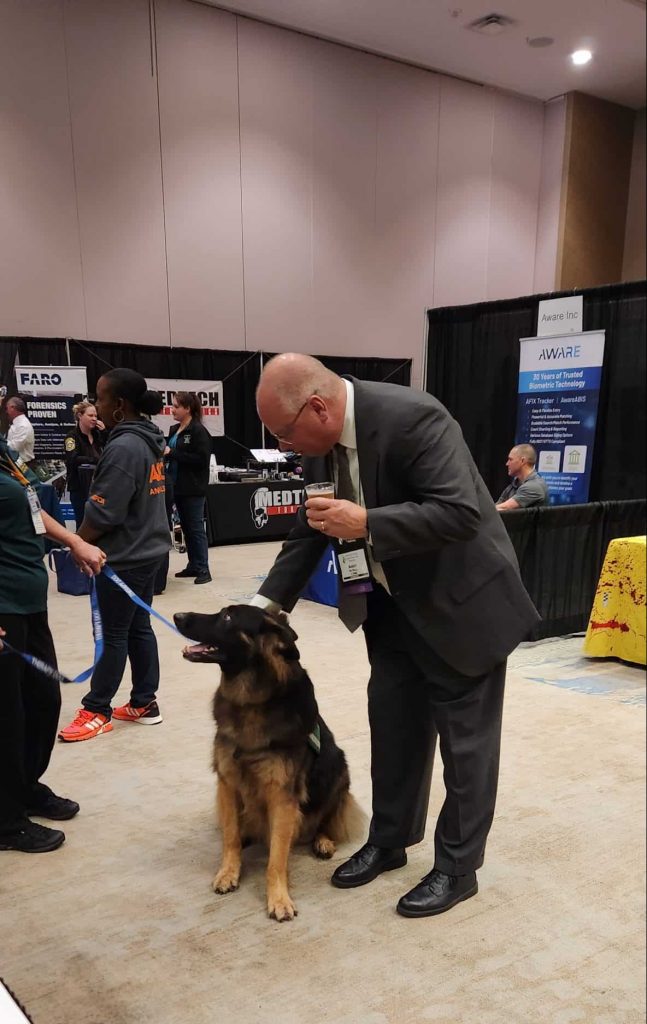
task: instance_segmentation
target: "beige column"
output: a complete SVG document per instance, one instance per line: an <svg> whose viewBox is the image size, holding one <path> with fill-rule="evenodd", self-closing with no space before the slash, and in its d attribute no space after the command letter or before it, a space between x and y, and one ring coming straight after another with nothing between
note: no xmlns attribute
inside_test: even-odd
<svg viewBox="0 0 647 1024"><path fill-rule="evenodd" d="M561 196L556 283L557 290L588 287L621 281L622 275L624 242L633 142L634 110L581 93L574 92L567 95L566 130Z"/></svg>

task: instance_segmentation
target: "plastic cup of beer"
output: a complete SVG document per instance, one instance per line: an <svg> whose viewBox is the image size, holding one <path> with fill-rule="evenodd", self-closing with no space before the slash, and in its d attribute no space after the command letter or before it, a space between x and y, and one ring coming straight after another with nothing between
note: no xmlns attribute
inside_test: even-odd
<svg viewBox="0 0 647 1024"><path fill-rule="evenodd" d="M306 498L324 498L333 500L335 496L335 487L334 482L328 481L326 482L321 482L307 483L305 486Z"/></svg>

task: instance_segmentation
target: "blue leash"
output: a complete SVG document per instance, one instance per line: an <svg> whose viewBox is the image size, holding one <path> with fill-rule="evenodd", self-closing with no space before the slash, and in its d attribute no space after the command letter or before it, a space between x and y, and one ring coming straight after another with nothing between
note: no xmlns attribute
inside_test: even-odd
<svg viewBox="0 0 647 1024"><path fill-rule="evenodd" d="M180 636L182 635L175 625L155 610L134 593L130 587L111 569L106 565L102 571L110 580L124 591L134 603L155 617Z"/></svg>
<svg viewBox="0 0 647 1024"><path fill-rule="evenodd" d="M16 649L4 639L0 638L3 648L0 654L11 653L21 658L32 668L50 678L54 679L60 683L81 683L90 678L103 654L104 646L103 629L94 579L90 580L90 593L92 624L94 643L94 658L93 665L72 679L60 672L52 666L34 656Z"/></svg>
<svg viewBox="0 0 647 1024"><path fill-rule="evenodd" d="M91 677L103 653L104 648L103 627L97 598L94 578L91 578L90 592L92 623L94 642L94 660L93 665L72 679L62 673L39 658L16 649L3 638L0 638L3 648L0 654L11 653L22 658L32 668L61 683L82 683ZM155 617L175 632L179 636L183 636L175 625L155 610L132 591L130 587L108 566L104 566L103 572L113 583L121 588L133 602Z"/></svg>

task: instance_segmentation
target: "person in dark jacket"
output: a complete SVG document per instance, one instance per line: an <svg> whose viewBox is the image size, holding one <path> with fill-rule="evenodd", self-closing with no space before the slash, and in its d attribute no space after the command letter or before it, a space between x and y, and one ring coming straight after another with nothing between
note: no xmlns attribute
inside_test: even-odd
<svg viewBox="0 0 647 1024"><path fill-rule="evenodd" d="M152 602L155 577L160 563L170 545L166 511L163 455L165 440L161 431L147 417L160 411L163 403L160 394L147 390L145 379L133 370L121 369L108 372L97 383L97 412L111 432L96 469L79 534L83 540L100 542L109 566L147 606ZM97 578L96 589L103 624L104 652L93 673L90 690L72 722L58 734L67 743L89 739L113 729L112 719L154 726L163 720L155 697L159 684L159 659L156 639L151 627L149 612L140 607L104 573ZM111 703L120 686L127 659L131 662L132 686L128 704L112 709Z"/></svg>
<svg viewBox="0 0 647 1024"><path fill-rule="evenodd" d="M96 466L104 446L103 425L98 419L96 408L91 402L85 400L72 407L76 422L76 428L65 438L65 459L67 470L67 484L74 513L77 529L80 528L89 491L91 475L90 467Z"/></svg>
<svg viewBox="0 0 647 1024"><path fill-rule="evenodd" d="M165 454L167 460L168 474L172 481L175 502L187 547L188 565L174 576L181 578L193 578L196 584L211 582L208 559L208 544L204 526L206 496L209 478L209 464L211 452L211 437L202 423L202 407L195 393L177 392L173 400L172 414L178 425L171 429Z"/></svg>

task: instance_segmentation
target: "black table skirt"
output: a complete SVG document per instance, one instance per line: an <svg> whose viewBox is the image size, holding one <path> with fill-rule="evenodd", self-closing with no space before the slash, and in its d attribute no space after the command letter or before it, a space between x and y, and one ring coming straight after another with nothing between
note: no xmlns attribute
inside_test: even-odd
<svg viewBox="0 0 647 1024"><path fill-rule="evenodd" d="M206 505L207 515L207 533L209 545L284 539L296 521L296 515L303 498L303 484L297 480L213 484L208 488Z"/></svg>

